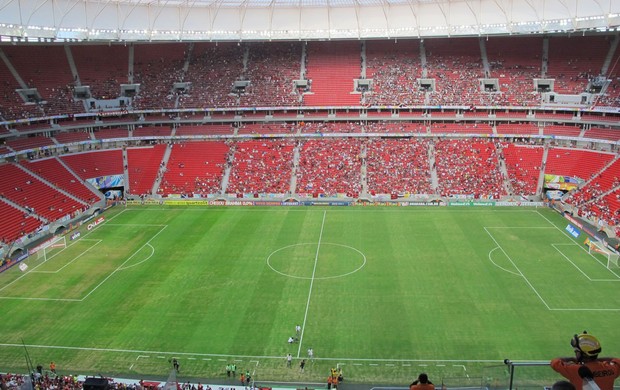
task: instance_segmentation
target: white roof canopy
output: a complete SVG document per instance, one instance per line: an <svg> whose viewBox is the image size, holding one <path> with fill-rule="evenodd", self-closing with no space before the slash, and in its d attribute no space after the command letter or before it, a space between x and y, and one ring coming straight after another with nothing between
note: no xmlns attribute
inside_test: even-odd
<svg viewBox="0 0 620 390"><path fill-rule="evenodd" d="M620 23L620 1L614 0L276 0L0 0L0 33L5 41L11 37L19 37L25 40L90 40L149 41L208 40L221 41L274 40L359 39L542 33L589 30L616 30Z"/></svg>

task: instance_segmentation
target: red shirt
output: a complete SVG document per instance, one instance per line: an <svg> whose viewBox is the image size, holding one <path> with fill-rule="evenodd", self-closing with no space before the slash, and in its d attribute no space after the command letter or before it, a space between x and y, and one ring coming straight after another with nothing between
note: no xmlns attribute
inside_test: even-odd
<svg viewBox="0 0 620 390"><path fill-rule="evenodd" d="M599 386L601 390L613 390L614 382L616 378L620 376L620 359L614 358L609 361L596 360L584 363L588 368L592 371L595 383ZM577 390L582 390L583 380L578 374L578 370L581 364L570 361L563 361L560 357L552 360L550 364L553 370L554 370L570 381L575 386Z"/></svg>
<svg viewBox="0 0 620 390"><path fill-rule="evenodd" d="M433 384L429 383L417 383L419 384L412 385L410 386L410 390L435 390L435 386Z"/></svg>

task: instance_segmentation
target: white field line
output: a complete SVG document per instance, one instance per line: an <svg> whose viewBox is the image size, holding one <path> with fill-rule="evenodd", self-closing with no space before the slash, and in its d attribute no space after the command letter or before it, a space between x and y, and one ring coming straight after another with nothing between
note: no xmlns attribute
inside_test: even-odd
<svg viewBox="0 0 620 390"><path fill-rule="evenodd" d="M116 224L108 223L105 225L110 226L122 226L120 227L127 226L141 226L158 227L162 227L167 225L161 224Z"/></svg>
<svg viewBox="0 0 620 390"><path fill-rule="evenodd" d="M46 263L48 261L40 263L27 272L24 273L17 278L6 285L0 288L0 292L18 281L23 278L28 274L32 272L40 272L42 273L47 271L36 271L36 269ZM68 247L74 245L77 241L73 243L72 243L64 248L55 255L51 257L50 258L50 259L57 255L59 253L63 251ZM96 245L102 240L88 239L89 241L91 240L98 241ZM86 251L82 253L83 255ZM4 297L0 297L0 299L2 298Z"/></svg>
<svg viewBox="0 0 620 390"><path fill-rule="evenodd" d="M305 329L310 302L312 293L313 285L315 277L319 254L325 222L326 216L326 211L323 212L323 217L316 251L314 265L310 283L309 291L305 311L303 322L301 327L301 331L298 350L297 357L298 359L300 356L301 350L303 342L303 338Z"/></svg>
<svg viewBox="0 0 620 390"><path fill-rule="evenodd" d="M282 360L282 356L272 356L266 355L262 356L246 355L212 354L184 352L175 352L144 350L117 349L109 348L100 348L78 347L59 346L27 344L0 343L0 347L15 348L23 349L24 347L36 349L51 349L77 351L97 352L108 353L120 353L137 354L141 357L154 356L160 359L164 359L170 356L185 357L189 356L196 357L217 357L217 360L224 362L234 358L256 361L258 359L275 359ZM315 358L316 360L367 363L379 364L380 363L484 363L498 363L498 359L486 360L477 360L435 359L388 359L356 358L344 358L340 357L328 358ZM531 361L534 362L540 362L543 360ZM548 361L543 362L548 363Z"/></svg>
<svg viewBox="0 0 620 390"><path fill-rule="evenodd" d="M508 273L510 273L517 276L521 276L520 274L511 270L509 270L499 265L493 260L493 255L492 257L493 252L497 250L501 250L501 248L500 247L496 247L492 249L491 249L488 254L488 258L491 263L500 269Z"/></svg>
<svg viewBox="0 0 620 390"><path fill-rule="evenodd" d="M273 209L268 209L259 207L231 206L177 206L174 208L155 208L156 205L148 205L148 208L140 206L137 207L129 206L122 211L152 211L167 212L180 210L185 211L209 211L213 212L224 211L228 209L241 210L245 212L277 212L281 211L283 207L287 207L287 210L295 212L307 212L307 208L312 208L318 211L332 206L268 206ZM357 211L365 213L396 213L400 214L405 213L418 213L419 207L401 207L396 210L394 208L384 209L370 208L356 209ZM534 213L539 212L536 210L526 210L525 208L515 209L498 209L493 210L487 209L483 212L498 214L496 213L522 213L527 211ZM452 208L449 212L469 213L480 214L483 210L468 209L462 208ZM440 212L445 211L446 208L431 206L427 206L435 211ZM338 212L350 212L342 208L335 208L330 211Z"/></svg>
<svg viewBox="0 0 620 390"><path fill-rule="evenodd" d="M146 246L151 244L149 243L154 239L162 232L166 229L167 225L164 225L161 229L142 246L138 249L128 258L97 285L80 300L82 301L87 298L109 279L117 272L122 270L126 264Z"/></svg>
<svg viewBox="0 0 620 390"><path fill-rule="evenodd" d="M75 257L69 262L60 268L54 271L37 271L35 267L31 272L36 273L42 273L53 274L58 273L81 257L97 245L101 243L103 241L100 239L91 246ZM89 239L89 241L93 240L94 239Z"/></svg>
<svg viewBox="0 0 620 390"><path fill-rule="evenodd" d="M148 257L147 257L141 261L134 264L130 265L126 267L121 268L120 270L126 270L133 267L140 265L145 262L149 260L155 253L155 249L151 244L147 243L146 245L151 248L151 252Z"/></svg>
<svg viewBox="0 0 620 390"><path fill-rule="evenodd" d="M252 374L251 374L253 378L257 375L256 374L259 364L259 361L257 360L250 360L249 363L255 363L255 367L253 369Z"/></svg>
<svg viewBox="0 0 620 390"><path fill-rule="evenodd" d="M567 256L557 247L560 246L580 246L574 242L569 244L551 244L560 254L586 277L588 281L595 282L620 282L620 278L606 279L594 279L589 276ZM592 254L588 253L588 254L598 262L598 260Z"/></svg>
<svg viewBox="0 0 620 390"><path fill-rule="evenodd" d="M550 245L563 257L570 263L585 277L590 281L592 281L592 279L578 266L567 256L558 248L558 246L563 244L552 244ZM565 245L569 245L573 246L577 244L572 243L574 244L564 244Z"/></svg>
<svg viewBox="0 0 620 390"><path fill-rule="evenodd" d="M495 238L489 231L487 227L483 228L495 243L499 249L503 252L506 257L524 280L526 283L535 294L545 306L548 310L552 310L549 306L539 293L530 282L508 254L506 252L503 248Z"/></svg>
<svg viewBox="0 0 620 390"><path fill-rule="evenodd" d="M20 297L0 296L0 299L25 300L36 301L46 301L69 302L82 302L102 285L113 275L117 272L130 268L135 265L125 267L125 264L131 260L135 256L146 246L151 247L152 251L148 258L137 264L140 264L152 257L155 251L150 242L159 235L162 231L166 229L168 225L163 225L141 225L144 226L161 226L162 228L156 233L143 245L138 249L128 258L89 292L81 298L56 298L34 297ZM22 278L28 273L26 273L0 289L1 291ZM82 255L103 240L97 240L99 241L77 257ZM36 270L41 264L40 264L31 271L32 272ZM40 273L52 273L50 272L36 271ZM88 234L94 231L94 229L86 233ZM110 226L116 226L113 224L106 224ZM120 213L113 217L113 218L121 214ZM70 261L74 262L77 258ZM80 238L81 241L84 238Z"/></svg>
<svg viewBox="0 0 620 390"><path fill-rule="evenodd" d="M514 229L523 228L532 229L542 227L514 227L514 228L502 226L504 227L483 227L487 233L498 247L491 251L498 249L502 251L506 257L513 265L518 272L518 276L522 277L537 296L550 311L591 311L612 312L616 312L620 311L620 308L551 308L542 297L512 260L498 242L489 231L488 229ZM578 245L580 249L584 250L587 254L587 251L578 244L569 234L556 226L537 211L534 211L554 226L547 227L543 227L544 229L555 228L571 239L572 243L570 244L560 244L563 245ZM594 279L593 281L617 281L615 280L598 280ZM615 275L616 275L613 271L609 270ZM551 244L554 245L561 245L559 244ZM567 257L562 254L565 258Z"/></svg>
<svg viewBox="0 0 620 390"><path fill-rule="evenodd" d="M587 253L594 259L602 266L618 278L620 278L620 275L613 271L608 268L607 269L607 265L603 263L586 250L584 246L583 246L578 242L576 240L573 236L569 234L565 230L561 229L546 217L543 215L538 211L536 211L537 214L550 224L554 228L560 231L566 236L573 242L578 245L580 249Z"/></svg>

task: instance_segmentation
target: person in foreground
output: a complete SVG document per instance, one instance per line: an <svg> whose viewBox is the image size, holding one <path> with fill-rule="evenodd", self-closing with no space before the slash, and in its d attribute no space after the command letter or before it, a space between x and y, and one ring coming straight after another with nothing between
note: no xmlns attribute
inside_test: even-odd
<svg viewBox="0 0 620 390"><path fill-rule="evenodd" d="M426 373L421 373L418 377L418 379L412 382L410 386L410 390L435 390L435 386L434 385L431 381L430 382Z"/></svg>
<svg viewBox="0 0 620 390"><path fill-rule="evenodd" d="M576 390L575 386L570 382L565 380L561 380L556 382L552 385L551 390Z"/></svg>
<svg viewBox="0 0 620 390"><path fill-rule="evenodd" d="M620 376L620 359L608 357L597 357L602 350L601 345L598 339L584 331L582 334L576 335L571 339L571 345L575 353L575 357L561 357L551 360L550 364L553 369L572 383L577 390L591 389L597 386L602 390L613 390L614 382L617 377Z"/></svg>

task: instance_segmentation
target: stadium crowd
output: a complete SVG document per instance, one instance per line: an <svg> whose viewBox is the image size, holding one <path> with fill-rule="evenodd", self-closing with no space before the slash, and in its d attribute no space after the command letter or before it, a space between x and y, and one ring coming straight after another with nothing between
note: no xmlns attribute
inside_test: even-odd
<svg viewBox="0 0 620 390"><path fill-rule="evenodd" d="M334 196L338 194L347 194L351 196L357 196L361 191L361 144L355 141L340 139L331 139L327 140L312 140L302 141L301 152L297 174L297 193L313 196L323 195L328 196Z"/></svg>
<svg viewBox="0 0 620 390"><path fill-rule="evenodd" d="M494 142L484 141L454 140L443 140L435 143L436 165L438 180L438 192L443 196L459 196L465 194L470 195L477 199L483 198L496 199L507 194L503 184L503 179L499 169L499 163L497 151Z"/></svg>
<svg viewBox="0 0 620 390"><path fill-rule="evenodd" d="M227 188L227 193L277 193L284 194L290 192L291 170L292 172L294 141L288 140L260 141L239 142L236 146Z"/></svg>
<svg viewBox="0 0 620 390"><path fill-rule="evenodd" d="M433 191L431 183L431 172L429 164L429 145L430 141L426 140L413 141L405 139L374 140L368 141L366 159L368 183L368 190L371 195L380 194L431 194Z"/></svg>
<svg viewBox="0 0 620 390"><path fill-rule="evenodd" d="M33 379L25 375L9 373L4 374L0 374L0 389L5 390L21 390L25 388L30 388L27 382L30 381L34 390L82 390L84 382L73 375L56 375L48 372L41 374L35 374ZM107 390L140 390L146 388L137 384L129 384L108 379L109 386Z"/></svg>
<svg viewBox="0 0 620 390"><path fill-rule="evenodd" d="M85 112L115 106L113 100L119 98L134 109L200 108L211 107L242 107L315 105L316 99L304 100L313 95L313 81L306 71L307 66L328 53L317 43L252 42L248 43L212 43L136 45L132 66L128 67L129 49L120 45L105 47L73 45L69 47L75 60L75 70L70 69L64 50L53 52L54 71L61 77L51 79L45 72L45 64L40 61L33 65L23 58L35 58L41 49L24 46L12 47L8 57L28 88L37 88L38 94L28 95L26 102L15 91L22 87L9 71L0 76L0 117L6 120ZM368 42L366 55L358 49L337 54L351 63L363 60L366 69L350 80L343 80L324 74L330 67L313 67L314 78L345 86L341 89L333 89L342 96L332 97L336 105L345 105L360 100L351 94L353 78L372 80L368 88L357 88L364 95L360 103L366 106L455 105L478 106L540 106L542 95L534 86L534 80L546 77L555 80L555 92L575 95L584 92L591 81L599 76L609 45L600 37L585 37L578 42L554 38L547 58L542 56L542 40L539 36L504 42L487 42L488 57L485 62L477 39L469 39L455 44L448 40L429 40L425 50L417 41L399 44ZM620 85L612 73L604 77L612 82L601 94L596 95L595 106L618 106ZM87 95L76 93L78 87L88 87L95 104L83 104ZM575 58L568 53L575 44L584 51L583 58ZM121 84L139 85L138 90L124 95L121 90ZM481 86L481 79L498 80L497 88ZM428 89L420 84L419 80L434 80L435 89ZM295 87L294 80L304 80L308 84L300 89ZM248 82L245 86L235 87L235 82ZM504 49L509 43L512 50Z"/></svg>

